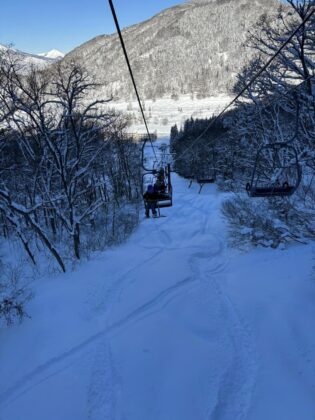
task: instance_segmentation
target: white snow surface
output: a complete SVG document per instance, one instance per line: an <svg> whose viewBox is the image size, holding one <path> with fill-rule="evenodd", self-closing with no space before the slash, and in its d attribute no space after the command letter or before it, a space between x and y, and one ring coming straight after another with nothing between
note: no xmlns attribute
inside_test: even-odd
<svg viewBox="0 0 315 420"><path fill-rule="evenodd" d="M95 256L93 261L83 263L73 272L42 280L36 284L36 296L27 309L32 317L21 325L0 331L0 420L7 420L214 420L315 420L315 337L314 330L315 308L315 290L312 246L292 246L286 250L256 249L243 253L227 247L227 229L220 212L220 204L229 194L218 193L215 186L205 186L199 196L197 184L188 189L188 182L174 174L174 207L161 210L163 217L156 219L143 219L138 228L126 243Z"/></svg>
<svg viewBox="0 0 315 420"><path fill-rule="evenodd" d="M147 99L143 102L145 106L145 114L150 132L156 132L159 137L169 134L171 127L177 123L178 128L184 125L185 121L191 117L195 119L200 118L208 118L219 114L226 105L230 102L232 98L226 95L215 96L211 96L207 98L197 99L196 96L193 100L190 95L182 95L177 100L171 99L170 95L155 100ZM145 133L145 128L139 106L136 101L122 101L114 100L109 103L108 107L124 113L123 115L136 116L128 130L130 133ZM102 99L107 96L101 93L99 95Z"/></svg>

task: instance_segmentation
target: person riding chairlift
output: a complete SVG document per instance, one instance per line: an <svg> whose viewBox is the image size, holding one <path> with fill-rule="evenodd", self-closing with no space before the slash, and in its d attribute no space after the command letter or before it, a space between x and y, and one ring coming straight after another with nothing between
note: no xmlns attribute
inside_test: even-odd
<svg viewBox="0 0 315 420"><path fill-rule="evenodd" d="M157 212L156 210L158 198L158 193L154 188L152 185L148 185L147 190L143 195L145 207L145 214L148 219L150 216L150 209L152 212L153 217L157 217Z"/></svg>
<svg viewBox="0 0 315 420"><path fill-rule="evenodd" d="M166 190L166 186L164 180L157 180L154 185L154 190L156 193L165 194Z"/></svg>
<svg viewBox="0 0 315 420"><path fill-rule="evenodd" d="M156 181L154 185L154 190L158 193L164 194L166 191L166 186L164 178L165 173L163 168L162 167L159 171Z"/></svg>

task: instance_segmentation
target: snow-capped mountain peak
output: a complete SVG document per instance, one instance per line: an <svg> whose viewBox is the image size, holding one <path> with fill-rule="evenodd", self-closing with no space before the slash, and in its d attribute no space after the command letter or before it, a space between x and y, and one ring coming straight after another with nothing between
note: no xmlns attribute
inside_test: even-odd
<svg viewBox="0 0 315 420"><path fill-rule="evenodd" d="M12 46L7 46L0 44L0 53L2 54L7 51L19 58L23 66L23 72L28 72L32 67L36 67L38 69L42 69L51 64L63 58L64 54L57 50L52 50L46 53L40 54L34 54L21 51L11 47Z"/></svg>
<svg viewBox="0 0 315 420"><path fill-rule="evenodd" d="M65 54L56 49L53 49L48 52L39 54L38 55L46 58L55 59L60 59L64 57L65 55Z"/></svg>

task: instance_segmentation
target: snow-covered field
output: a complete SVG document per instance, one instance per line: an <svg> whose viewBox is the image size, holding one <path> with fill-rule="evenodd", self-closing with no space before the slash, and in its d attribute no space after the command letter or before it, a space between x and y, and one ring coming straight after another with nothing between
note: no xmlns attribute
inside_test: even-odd
<svg viewBox="0 0 315 420"><path fill-rule="evenodd" d="M184 124L185 120L191 118L208 118L219 113L223 108L232 99L225 95L200 99L193 98L189 95L182 95L176 100L166 97L155 100L144 100L145 115L147 119L150 132L156 132L159 137L163 135L169 135L171 127L176 123L179 127ZM137 122L134 121L132 125L128 130L133 133L144 133L145 129L137 101L130 102L114 101L110 103L110 107L114 108L130 116L132 115L137 117Z"/></svg>
<svg viewBox="0 0 315 420"><path fill-rule="evenodd" d="M207 420L300 420L314 420L315 416L315 283L313 271L313 245L295 245L286 250L256 249L243 253L227 247L227 228L220 212L220 205L227 195L218 192L215 186L205 186L199 196L197 184L188 189L188 182L174 174L174 207L162 210L163 218L142 220L136 231L125 244L97 256L92 262L84 263L74 272L38 281L35 298L28 307L32 318L21 325L0 331L0 420Z"/></svg>

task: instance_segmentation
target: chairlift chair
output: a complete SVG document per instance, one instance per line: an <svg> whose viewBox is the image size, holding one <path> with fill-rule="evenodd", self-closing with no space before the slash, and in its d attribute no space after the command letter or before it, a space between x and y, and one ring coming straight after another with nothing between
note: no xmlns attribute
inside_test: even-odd
<svg viewBox="0 0 315 420"><path fill-rule="evenodd" d="M171 171L170 164L169 164L164 168L159 168L164 170L163 180L165 184L166 188L164 192L158 192L157 207L158 209L172 207L173 203L173 192L171 180ZM155 169L153 171L144 173L143 176L143 186L144 184L144 180L146 176L150 175L152 180L152 176L153 178L153 182L149 182L154 184L158 177L159 171Z"/></svg>
<svg viewBox="0 0 315 420"><path fill-rule="evenodd" d="M165 191L159 193L159 198L157 203L157 207L159 208L163 208L172 207L173 203L172 195L173 189L172 191L171 175L171 171L170 164L169 164L164 168L164 183L166 187Z"/></svg>
<svg viewBox="0 0 315 420"><path fill-rule="evenodd" d="M202 169L198 171L196 179L197 183L200 185L199 194L200 194L203 187L207 184L211 184L215 183L216 179L216 169L214 168L200 168Z"/></svg>
<svg viewBox="0 0 315 420"><path fill-rule="evenodd" d="M295 147L287 143L275 143L262 146L257 154L254 169L252 175L251 182L246 184L246 191L250 197L282 197L291 196L297 189L301 181L302 174L300 165L298 160L298 156Z"/></svg>

